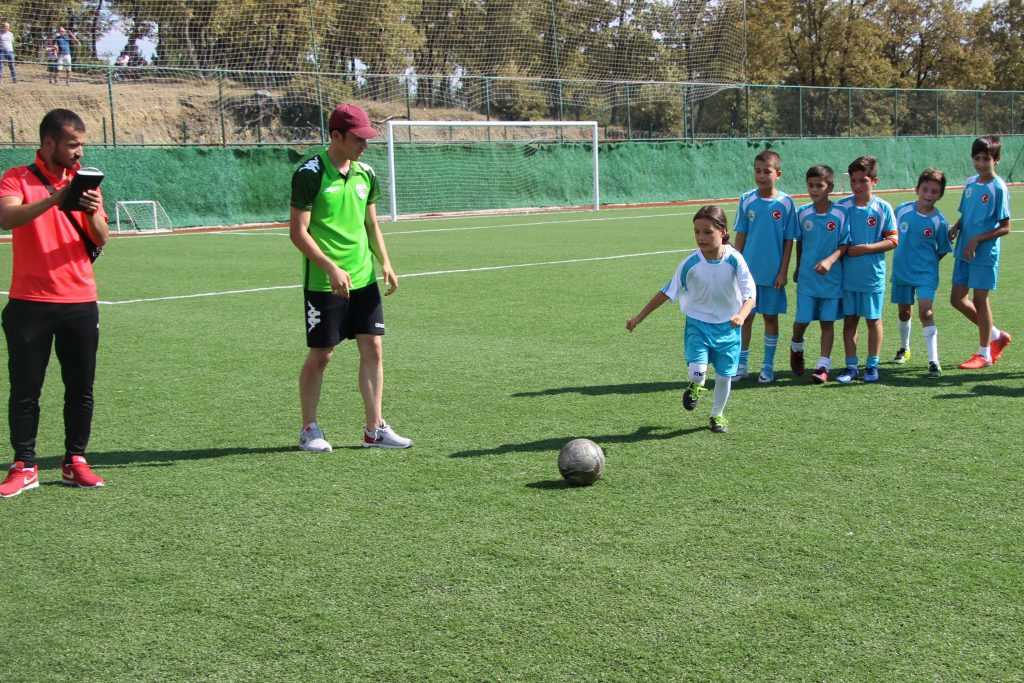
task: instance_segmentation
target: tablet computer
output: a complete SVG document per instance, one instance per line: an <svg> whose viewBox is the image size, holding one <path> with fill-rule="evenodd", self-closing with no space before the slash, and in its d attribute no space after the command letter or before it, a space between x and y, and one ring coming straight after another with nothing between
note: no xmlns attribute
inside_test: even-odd
<svg viewBox="0 0 1024 683"><path fill-rule="evenodd" d="M79 203L84 192L98 188L104 177L103 171L93 167L83 167L77 171L70 184L60 206L61 210L69 211L76 210L81 210Z"/></svg>

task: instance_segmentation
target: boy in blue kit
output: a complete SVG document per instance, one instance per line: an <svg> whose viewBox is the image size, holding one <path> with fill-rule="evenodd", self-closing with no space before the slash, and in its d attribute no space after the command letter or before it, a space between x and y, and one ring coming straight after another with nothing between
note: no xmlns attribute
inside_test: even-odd
<svg viewBox="0 0 1024 683"><path fill-rule="evenodd" d="M797 214L798 223L796 280L797 284L797 306L791 344L790 365L795 375L802 375L804 371L804 334L811 321L818 320L821 326L820 355L811 379L821 385L828 381L834 335L834 321L840 317L842 294L843 265L840 261L850 241L845 212L830 201L829 195L834 187L834 172L829 166L812 166L806 173L807 187L812 203L799 208Z"/></svg>
<svg viewBox="0 0 1024 683"><path fill-rule="evenodd" d="M868 331L868 356L863 379L867 382L876 382L879 378L879 364L883 334L882 317L886 276L885 252L896 248L898 241L895 217L891 205L872 194L878 181L877 160L871 156L860 156L847 167L853 194L837 203L847 215L851 241L843 261L843 331L846 360L846 367L835 379L840 383L849 385L858 375L857 335L860 318L865 318Z"/></svg>
<svg viewBox="0 0 1024 683"><path fill-rule="evenodd" d="M788 305L785 288L787 282L791 253L797 233L795 204L790 196L775 187L781 173L781 157L773 150L764 150L755 157L754 172L757 187L740 196L735 226L737 250L743 253L757 286L756 306L743 325L740 358L736 379L742 379L748 374L748 362L753 323L756 314L761 313L764 319L765 334L763 366L757 378L761 384L774 381L774 360L779 334L779 315L787 312Z"/></svg>
<svg viewBox="0 0 1024 683"><path fill-rule="evenodd" d="M979 351L960 365L960 369L978 369L990 366L999 359L1011 339L1009 334L998 329L994 324L989 295L997 287L1000 247L999 238L1010 232L1010 214L1009 193L1004 181L994 173L1001 155L1001 144L999 136L984 136L973 141L971 153L977 175L967 179L959 207L961 217L950 231L950 238L956 240L951 304L979 328ZM970 288L974 290L973 299L967 299Z"/></svg>
<svg viewBox="0 0 1024 683"><path fill-rule="evenodd" d="M915 294L918 301L919 315L928 354L928 377L937 378L942 374L938 353L937 329L934 321L933 306L939 275L939 260L952 251L948 224L943 214L934 205L943 196L947 180L942 171L930 168L922 172L916 185L917 200L898 205L895 212L899 235L899 242L893 257L891 302L898 305L899 313L900 346L894 359L894 363L903 364L910 358L911 317Z"/></svg>

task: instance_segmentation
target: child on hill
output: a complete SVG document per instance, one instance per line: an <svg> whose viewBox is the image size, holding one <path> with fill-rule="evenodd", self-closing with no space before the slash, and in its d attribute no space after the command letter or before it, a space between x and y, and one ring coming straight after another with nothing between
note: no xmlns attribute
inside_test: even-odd
<svg viewBox="0 0 1024 683"><path fill-rule="evenodd" d="M949 226L943 214L934 205L943 196L947 181L942 171L928 167L919 177L916 188L917 200L904 203L898 206L895 212L900 241L894 253L891 301L898 305L899 315L900 346L894 359L894 363L903 364L910 358L911 315L915 294L918 301L919 316L928 354L928 377L939 378L942 371L939 361L937 331L934 319L933 306L939 275L939 260L952 250L949 235Z"/></svg>
<svg viewBox="0 0 1024 683"><path fill-rule="evenodd" d="M950 231L950 238L956 240L951 304L979 328L979 351L960 365L960 369L978 369L990 366L999 359L1005 348L1011 341L1011 336L995 327L989 296L997 287L1000 249L999 238L1010 232L1010 212L1009 193L1005 183L995 172L1001 156L1001 142L999 136L984 136L973 141L971 153L975 169L978 173L967 180L959 207L961 217ZM968 299L969 289L974 289L973 299Z"/></svg>
<svg viewBox="0 0 1024 683"><path fill-rule="evenodd" d="M736 379L742 379L748 374L748 359L754 319L759 312L763 316L765 333L763 365L757 380L764 384L774 382L774 360L779 334L779 315L787 312L788 303L785 289L793 244L797 237L796 208L791 196L775 188L782 173L780 156L772 150L764 150L754 158L754 174L756 187L740 196L735 225L736 249L742 253L749 266L757 287L756 305L752 313L744 322L742 329L740 360Z"/></svg>
<svg viewBox="0 0 1024 683"><path fill-rule="evenodd" d="M797 307L792 336L790 363L793 374L802 375L805 369L804 354L804 334L811 321L818 320L821 326L820 355L811 379L821 385L828 382L834 336L834 321L840 317L842 294L843 265L840 261L851 241L845 212L830 201L829 196L834 187L834 172L829 166L819 165L809 168L806 174L807 187L812 203L798 208L797 267L794 279L797 283Z"/></svg>
<svg viewBox="0 0 1024 683"><path fill-rule="evenodd" d="M686 410L694 410L704 389L709 362L715 368L716 376L710 422L710 430L718 434L729 431L723 412L731 390L731 381L737 370L740 350L740 327L755 305L756 287L743 256L728 244L729 237L725 213L719 206L709 205L701 208L694 217L694 233L698 249L680 263L668 284L655 294L638 314L626 322L626 329L631 332L652 312L670 299L678 302L685 317L684 347L690 383L683 395L682 402Z"/></svg>
<svg viewBox="0 0 1024 683"><path fill-rule="evenodd" d="M860 317L865 318L868 331L868 356L863 378L865 382L877 382L883 333L882 315L886 277L885 252L895 248L898 241L895 218L891 205L872 194L878 181L877 160L870 156L860 156L848 166L852 195L837 203L846 212L851 241L843 261L843 331L846 360L846 367L835 379L842 384L850 384L859 375L859 359L857 353L857 336Z"/></svg>

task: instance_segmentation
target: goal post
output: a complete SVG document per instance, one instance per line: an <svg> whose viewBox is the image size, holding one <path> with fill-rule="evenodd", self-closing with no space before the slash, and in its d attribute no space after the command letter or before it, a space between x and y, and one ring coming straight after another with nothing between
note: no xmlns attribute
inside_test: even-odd
<svg viewBox="0 0 1024 683"><path fill-rule="evenodd" d="M116 232L164 232L173 230L172 223L168 215L159 202L154 200L127 200L115 202L115 225Z"/></svg>
<svg viewBox="0 0 1024 683"><path fill-rule="evenodd" d="M402 215L550 209L585 206L600 210L599 126L596 121L444 121L390 120L386 129L389 212L393 222ZM581 148L588 145L589 153L584 155Z"/></svg>

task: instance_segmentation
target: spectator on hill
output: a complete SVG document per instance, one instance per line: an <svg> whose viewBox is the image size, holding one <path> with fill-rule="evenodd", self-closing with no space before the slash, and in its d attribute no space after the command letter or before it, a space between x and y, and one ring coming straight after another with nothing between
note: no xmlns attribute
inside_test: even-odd
<svg viewBox="0 0 1024 683"><path fill-rule="evenodd" d="M8 66L12 82L17 82L15 66L14 43L14 35L10 29L10 24L4 21L0 26L0 81L2 81L3 73L3 66L6 61Z"/></svg>
<svg viewBox="0 0 1024 683"><path fill-rule="evenodd" d="M72 53L71 48L72 44L79 45L80 43L75 33L61 26L54 38L58 53L57 65L58 71L65 71L65 84L70 86L70 78L72 67Z"/></svg>
<svg viewBox="0 0 1024 683"><path fill-rule="evenodd" d="M52 38L48 38L45 47L45 53L47 64L48 84L56 84L58 81L58 49L56 44Z"/></svg>

